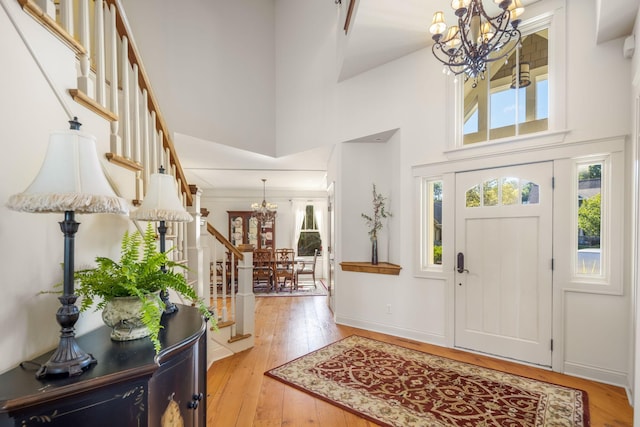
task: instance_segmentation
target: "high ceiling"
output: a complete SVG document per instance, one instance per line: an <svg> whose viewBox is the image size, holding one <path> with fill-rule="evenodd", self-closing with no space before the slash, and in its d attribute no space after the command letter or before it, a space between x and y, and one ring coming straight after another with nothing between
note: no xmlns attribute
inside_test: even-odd
<svg viewBox="0 0 640 427"><path fill-rule="evenodd" d="M237 149L177 134L175 140L183 168L189 182L205 190L261 188L261 178L267 178L269 189L321 191L326 188L326 164L331 152L331 147L323 147L307 152L276 158ZM344 80L432 44L428 29L433 11L450 9L448 0L353 0L357 1L349 32L348 41L339 80ZM595 0L597 13L596 31L596 42L601 43L631 34L640 0ZM215 153L217 164L226 166L213 168L210 163L202 159L210 159L208 152ZM359 139L377 141L390 137L386 135ZM541 0L523 0L524 6L529 6ZM485 0L487 7L495 7L493 1ZM348 0L342 0L342 5L335 7L347 7ZM446 21L453 22L453 12L446 12L451 14ZM575 7L593 7L592 1L587 4ZM570 6L585 0L573 0Z"/></svg>

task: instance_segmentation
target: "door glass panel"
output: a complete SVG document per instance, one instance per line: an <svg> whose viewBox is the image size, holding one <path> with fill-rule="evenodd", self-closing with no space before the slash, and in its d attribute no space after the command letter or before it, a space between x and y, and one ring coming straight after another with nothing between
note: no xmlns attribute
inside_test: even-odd
<svg viewBox="0 0 640 427"><path fill-rule="evenodd" d="M508 177L501 179L502 183L502 205L513 205L519 203L518 190L519 192L518 186L519 182L518 178Z"/></svg>
<svg viewBox="0 0 640 427"><path fill-rule="evenodd" d="M520 205L539 204L539 195L540 189L539 185L533 182L520 179L516 177L502 177L499 179L490 179L483 182L481 188L480 183L466 191L466 207L492 206L507 205Z"/></svg>
<svg viewBox="0 0 640 427"><path fill-rule="evenodd" d="M498 205L498 179L491 179L483 182L483 206L494 206Z"/></svg>
<svg viewBox="0 0 640 427"><path fill-rule="evenodd" d="M532 204L539 204L539 185L532 182L525 182L522 184L521 197L521 202L523 205Z"/></svg>
<svg viewBox="0 0 640 427"><path fill-rule="evenodd" d="M477 185L466 191L466 207L479 207L480 205L480 185Z"/></svg>

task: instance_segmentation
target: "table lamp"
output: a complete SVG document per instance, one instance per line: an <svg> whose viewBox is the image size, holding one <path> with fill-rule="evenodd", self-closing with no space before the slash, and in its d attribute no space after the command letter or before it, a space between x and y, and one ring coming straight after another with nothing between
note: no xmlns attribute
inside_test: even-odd
<svg viewBox="0 0 640 427"><path fill-rule="evenodd" d="M61 305L56 314L56 319L61 327L61 332L58 346L48 361L40 367L36 374L37 378L59 375L73 376L78 375L97 362L95 358L81 349L75 339L75 324L79 317L79 310L75 303L77 297L74 293L74 242L79 223L74 220L75 213L110 213L127 214L128 206L125 200L115 195L104 174L97 153L94 136L78 131L81 125L75 116L70 122L70 130L53 132L50 136L47 151L39 173L29 187L22 193L12 195L7 202L7 207L17 211L36 213L64 213L64 221L59 222L64 239L63 293L59 298Z"/></svg>
<svg viewBox="0 0 640 427"><path fill-rule="evenodd" d="M159 172L151 175L147 192L141 206L136 210L130 213L130 217L135 220L150 221L159 221L158 229L160 245L160 252L164 253L166 249L165 242L167 229L166 222L189 222L193 220L192 215L187 212L183 206L178 196L174 176L166 174L164 168L160 165ZM168 291L162 290L160 296L165 305L164 313L169 314L176 312L178 309L176 305L169 301ZM162 265L162 272L166 271L166 267Z"/></svg>

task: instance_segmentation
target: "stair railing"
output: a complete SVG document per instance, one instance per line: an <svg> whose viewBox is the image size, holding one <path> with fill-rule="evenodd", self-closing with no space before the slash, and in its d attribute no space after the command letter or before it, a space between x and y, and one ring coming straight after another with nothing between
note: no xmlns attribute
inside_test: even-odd
<svg viewBox="0 0 640 427"><path fill-rule="evenodd" d="M238 288L237 266L239 260L244 260L244 255L221 233L212 225L207 222L206 227L207 232L218 244L211 245L210 252L211 279L209 288L211 301L219 320L219 325L223 325L227 324L231 326L232 330L231 336L236 336L236 330L235 321L237 308L236 303L236 295Z"/></svg>
<svg viewBox="0 0 640 427"><path fill-rule="evenodd" d="M184 207L193 205L193 196L181 166L168 128L152 90L151 85L136 47L132 41L131 30L119 0L17 0L23 9L75 52L77 63L77 87L68 91L74 100L110 122L110 152L105 155L110 162L132 171L134 175L135 203L140 203L152 174L161 166L174 177ZM218 306L217 281L214 261L211 277L213 286L204 286L209 290L213 289L212 295L203 295L217 302L215 310L232 324L232 339L241 339L251 335L254 305L247 302L251 287L249 266L242 264L243 278L231 277L232 283L241 279L243 286L243 312L236 313L236 293L234 285L229 295L224 293ZM169 223L170 229L166 237L174 241L173 260L187 262L187 234L186 223ZM243 254L212 226L207 223L207 230L221 245L222 259L229 259L232 265L244 259ZM236 334L235 323L236 316L240 321L239 334ZM235 275L235 268L230 268L231 274ZM247 263L252 264L249 256Z"/></svg>
<svg viewBox="0 0 640 427"><path fill-rule="evenodd" d="M135 204L141 202L151 175L162 166L175 177L180 196L185 206L192 204L192 196L170 136L170 132L151 89L151 85L136 47L132 42L131 32L119 0L22 0L17 0L21 7L74 51L78 62L77 88L68 90L73 99L110 122L110 152L105 155L109 161L134 172ZM186 256L186 225L175 223L170 237L175 241L174 259L184 260Z"/></svg>

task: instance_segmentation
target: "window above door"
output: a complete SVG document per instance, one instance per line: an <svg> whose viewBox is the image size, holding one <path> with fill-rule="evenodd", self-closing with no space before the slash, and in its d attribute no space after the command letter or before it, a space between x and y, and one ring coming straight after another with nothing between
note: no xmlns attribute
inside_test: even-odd
<svg viewBox="0 0 640 427"><path fill-rule="evenodd" d="M521 24L522 40L507 59L487 64L485 79L468 79L458 78L452 83L451 104L455 131L451 134L450 147L454 150L490 145L497 142L504 143L526 140L535 144L535 140L546 143L551 135L565 131L565 89L563 84L565 72L563 55L565 51L565 31L562 22L563 9L556 10L530 19Z"/></svg>

